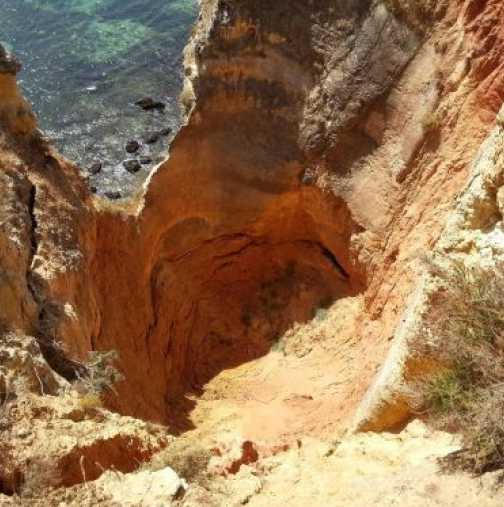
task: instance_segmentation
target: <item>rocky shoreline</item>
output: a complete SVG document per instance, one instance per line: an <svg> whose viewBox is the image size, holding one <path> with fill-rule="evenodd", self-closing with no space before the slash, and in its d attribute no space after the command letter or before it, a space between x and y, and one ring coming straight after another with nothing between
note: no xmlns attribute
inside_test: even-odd
<svg viewBox="0 0 504 507"><path fill-rule="evenodd" d="M136 175L145 178L154 165L162 160L163 156L155 152L162 150L166 151L175 133L175 129L171 127L164 127L160 129L147 131L141 138L131 138L124 145L125 158L117 162L112 162L102 159L96 159L86 170L86 178L90 191L94 194L102 194L106 199L115 200L128 197L131 193L131 189L124 189L119 177L118 184L119 188L114 190L106 187L102 184L104 172L115 166L121 166L125 175ZM160 100L156 100L151 97L145 97L136 101L135 105L145 114L164 114L167 105Z"/></svg>

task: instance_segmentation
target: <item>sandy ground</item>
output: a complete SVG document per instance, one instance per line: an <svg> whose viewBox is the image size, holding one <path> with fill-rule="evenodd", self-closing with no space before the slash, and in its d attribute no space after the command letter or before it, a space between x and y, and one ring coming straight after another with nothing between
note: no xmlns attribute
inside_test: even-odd
<svg viewBox="0 0 504 507"><path fill-rule="evenodd" d="M296 326L281 339L267 356L220 373L205 386L201 396L188 396L194 406L189 417L199 439L203 435L213 435L218 441L219 435L233 433L239 438L252 441L260 447L292 445L301 437L329 437L341 430L348 422L359 399L359 395L366 378L372 377L368 369L368 363L374 360L366 351L365 343L356 341L351 333L355 317L359 312L362 302L360 298L347 298L338 302L330 310L324 310L310 323Z"/></svg>
<svg viewBox="0 0 504 507"><path fill-rule="evenodd" d="M373 376L370 366L375 359L364 342L358 342L341 330L350 329L361 304L360 298L340 300L333 308L324 311L308 324L296 326L281 339L267 356L220 373L207 384L199 396L189 395L181 402L180 413L185 413L178 437L135 472L123 473L113 468L97 480L24 498L11 498L0 495L0 505L52 506L231 507L246 505L253 507L369 507L434 507L504 507L504 489L496 487L496 475L475 478L462 474L447 475L441 472L437 459L459 448L457 438L449 434L429 431L421 421L414 421L400 433L369 433L352 435L345 431L363 387L357 380ZM70 423L64 413L56 420L59 429L76 423L83 430L89 422ZM110 425L115 417L118 425L129 419L110 415Z"/></svg>

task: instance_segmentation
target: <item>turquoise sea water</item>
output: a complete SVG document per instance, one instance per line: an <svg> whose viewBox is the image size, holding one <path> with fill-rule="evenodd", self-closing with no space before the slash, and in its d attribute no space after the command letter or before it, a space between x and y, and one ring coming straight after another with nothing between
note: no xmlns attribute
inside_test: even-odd
<svg viewBox="0 0 504 507"><path fill-rule="evenodd" d="M165 127L178 127L179 115L177 98L181 85L181 65L182 51L197 12L197 0L0 0L0 41L16 54L23 64L23 70L19 77L21 86L33 105L42 128L66 156L80 164L84 171L96 160L104 161L102 173L90 181L101 190L132 190L146 175L151 166L146 166L135 176L122 169L121 161L129 157L123 148L129 139L141 140L146 135ZM152 96L167 103L166 112L143 112L132 103L144 96ZM159 160L166 149L168 139L142 148L140 154Z"/></svg>

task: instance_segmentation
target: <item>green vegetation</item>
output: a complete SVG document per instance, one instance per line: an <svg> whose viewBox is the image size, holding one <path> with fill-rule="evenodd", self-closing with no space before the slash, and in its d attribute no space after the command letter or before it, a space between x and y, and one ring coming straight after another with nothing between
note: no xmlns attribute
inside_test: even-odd
<svg viewBox="0 0 504 507"><path fill-rule="evenodd" d="M471 390L468 390L459 373L456 369L448 369L437 375L426 384L425 395L426 403L432 413L438 416L448 414L453 411L459 411L462 409L466 409L471 398Z"/></svg>
<svg viewBox="0 0 504 507"><path fill-rule="evenodd" d="M463 449L441 460L446 469L460 469L477 474L504 469L504 275L502 269L485 270L480 267L469 268L458 262L451 262L447 270L435 266L435 273L443 282L443 289L433 300L433 309L425 329L426 336L432 337L419 353L423 358L434 362L436 372L420 384L421 402L430 421L440 429L459 432L463 440Z"/></svg>

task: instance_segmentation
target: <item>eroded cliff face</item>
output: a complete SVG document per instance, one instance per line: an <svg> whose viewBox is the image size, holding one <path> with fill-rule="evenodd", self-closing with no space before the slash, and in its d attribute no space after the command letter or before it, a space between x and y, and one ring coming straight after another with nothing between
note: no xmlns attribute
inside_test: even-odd
<svg viewBox="0 0 504 507"><path fill-rule="evenodd" d="M169 159L151 176L138 214L118 219L107 215L100 217L95 271L100 309L99 333L91 338L94 347L119 350L127 384L113 403L120 410L159 420L170 419L170 402L181 394L199 388L220 371L267 353L273 343L295 322L309 320L317 309L349 296L364 295L365 308L350 328L362 343L353 381L349 412L355 407L384 359L408 297L417 280L415 259L435 245L455 195L466 181L468 164L491 126L499 105L495 66L487 62L497 48L482 53L478 24L484 20L496 29L500 7L417 2L262 3L238 2L205 2L185 58L186 80L183 99L189 118L172 146ZM385 425L403 420L407 413L406 406L395 406Z"/></svg>
<svg viewBox="0 0 504 507"><path fill-rule="evenodd" d="M39 494L44 488L82 483L85 477L96 479L104 471L96 463L105 463L105 467L131 472L166 444L165 434L138 421L106 413L95 419L94 406L86 406L85 395L74 390L71 384L86 375L86 367L78 360L87 356L92 347L88 337L93 335L98 316L90 265L96 248L96 219L89 192L76 167L56 154L36 127L36 122L29 106L19 93L15 77L21 66L0 48L0 400L0 494Z"/></svg>
<svg viewBox="0 0 504 507"><path fill-rule="evenodd" d="M118 397L121 411L137 407L136 415L161 419L170 417L167 400L202 385L220 371L268 353L272 345L294 322L310 320L318 308L325 307L340 298L361 293L367 284L366 267L351 243L373 223L380 234L386 224L382 211L360 205L363 186L371 196L374 181L383 193L391 184L369 177L358 184L352 174L375 147L377 141L365 132L368 109L379 106L416 51L420 37L380 3L360 2L357 9L354 4L263 4L207 2L203 7L200 21L186 54L186 86L184 93L189 120L173 144L169 160L158 169L149 182L144 206L137 217L128 219L127 233L106 217L100 222L107 232L98 234L97 275L103 311L99 336L93 339L96 347L118 349L131 384ZM125 255L122 263L110 262L105 271L101 259L114 250L136 253ZM327 170L343 181L324 187L316 181L328 175ZM390 205L388 196L372 199L382 208ZM119 291L111 280L127 284ZM147 364L152 376L143 375Z"/></svg>
<svg viewBox="0 0 504 507"><path fill-rule="evenodd" d="M93 325L95 308L89 279L89 264L94 248L94 218L88 191L76 168L56 154L37 129L35 119L29 106L21 96L16 84L16 74L21 66L1 50L0 59L0 123L2 127L0 135L2 194L2 226L0 232L2 255L0 261L2 277L2 311L0 320L3 328L31 334L37 332L49 343L53 340L76 344L81 343L79 351L89 350L89 344L81 342Z"/></svg>
<svg viewBox="0 0 504 507"><path fill-rule="evenodd" d="M208 3L186 55L187 80L185 97L195 96L187 126L180 132L171 150L170 158L150 179L144 207L134 222L138 227L122 248L138 245L133 276L130 265L119 265L115 276L143 289L118 294L112 286L118 309L106 311L98 341L99 347L117 347L113 341L126 322L136 349L126 346L119 355L130 364L143 353L141 364L148 364L154 376L148 380L151 401L140 395L146 410L163 415L165 399L190 387L198 388L219 371L267 353L273 343L295 322L311 319L315 311L340 298L361 292L366 285L366 273L351 250L351 238L363 227L354 220L344 196L318 188L310 171L312 152L321 151L322 134L303 125L317 119L305 109L325 106L319 96L320 71L332 50L348 38L348 32L336 33L319 52L317 45L325 37L320 19L329 24L348 24L372 48L379 36L376 24L391 23L391 28L401 25L381 6L363 5L360 13L346 7L343 12L331 11L329 4L319 10L300 3L287 20L283 6ZM381 83L368 92L370 102L386 89L406 64L414 48L417 36L404 27L396 40L396 30L390 30L393 62ZM351 46L347 60L357 59L356 67L368 64L366 51L361 62ZM369 35L358 26L360 22L373 24L375 31ZM108 251L113 231L99 235ZM133 383L139 386L146 381L141 370ZM126 398L135 394L131 387L123 402L132 405ZM105 285L99 293L110 299ZM357 86L349 82L345 94ZM312 41L312 30L320 31ZM323 117L324 126L332 121ZM379 53L370 57L378 61Z"/></svg>
<svg viewBox="0 0 504 507"><path fill-rule="evenodd" d="M460 191L482 197L459 202L456 216L484 201L486 213L469 212L472 230L484 230L490 216L499 218L500 154L495 151L500 125L472 164L485 138L491 133L504 97L502 7L500 1L430 2L418 0L289 1L202 1L201 13L185 55L185 85L182 98L187 120L171 146L169 158L153 172L139 199L114 205L91 197L75 167L54 153L36 130L34 119L15 85L16 62L0 53L0 107L1 137L0 320L5 332L32 335L54 371L71 382L90 350L117 350L124 379L106 401L109 407L121 413L166 424L182 433L208 416L207 404L236 391L246 417L269 416L249 400L266 388L276 393L269 403L284 417L268 434L271 449L287 433L291 441L304 434L329 434L351 422L360 429L384 429L403 425L411 414L398 386L416 370L409 362L408 342L418 339L422 313L429 310L428 286L417 259L432 251L461 255L466 247L456 239L468 235L464 224L449 219ZM308 323L323 310L331 316L325 324ZM489 243L473 241L471 255L477 256ZM308 414L307 422L288 432L285 427ZM481 176L479 189L472 191L474 174ZM203 408L195 410L196 398L203 394ZM244 428L240 438L260 434ZM280 342L285 354L271 355ZM289 387L291 373L300 386ZM222 421L231 413L224 406Z"/></svg>

